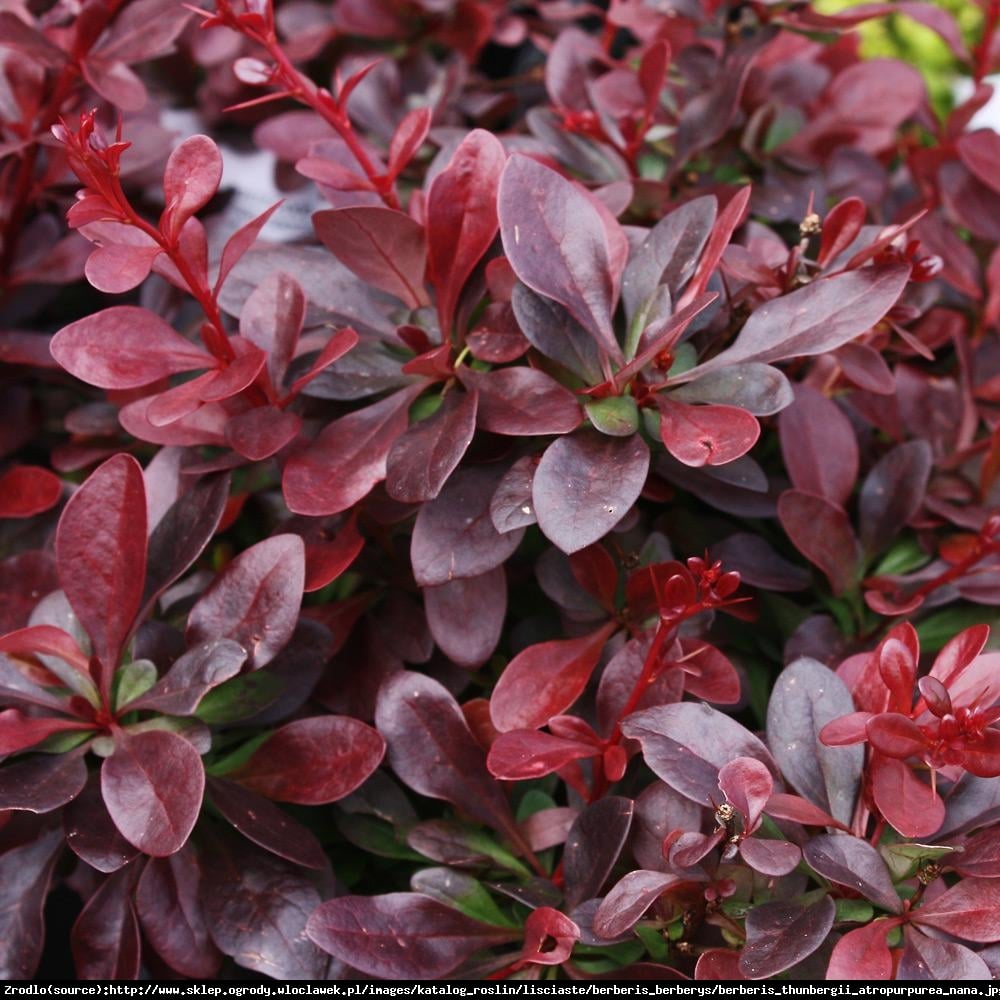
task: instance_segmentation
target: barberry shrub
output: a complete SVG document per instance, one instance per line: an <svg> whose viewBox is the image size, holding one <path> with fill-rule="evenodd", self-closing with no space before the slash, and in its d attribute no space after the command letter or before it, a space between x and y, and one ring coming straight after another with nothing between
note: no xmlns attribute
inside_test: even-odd
<svg viewBox="0 0 1000 1000"><path fill-rule="evenodd" d="M36 975L46 939L85 978L469 979L987 979L1000 967L1000 661L989 640L1000 602L1000 138L977 122L1000 66L1000 4L981 0L960 14L920 0L827 13L810 3L561 4L491 0L220 0L203 9L174 0L61 0L0 10L0 976ZM917 67L861 55L863 31L888 19L917 21L972 86L965 101L932 102Z"/></svg>

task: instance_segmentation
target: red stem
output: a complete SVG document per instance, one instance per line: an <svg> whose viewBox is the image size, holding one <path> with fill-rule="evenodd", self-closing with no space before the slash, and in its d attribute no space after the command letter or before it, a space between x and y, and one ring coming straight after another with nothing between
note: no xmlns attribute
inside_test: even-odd
<svg viewBox="0 0 1000 1000"><path fill-rule="evenodd" d="M990 69L990 60L993 38L1000 20L1000 0L990 0L985 16L983 32L981 39L974 52L974 79L976 84L980 84Z"/></svg>

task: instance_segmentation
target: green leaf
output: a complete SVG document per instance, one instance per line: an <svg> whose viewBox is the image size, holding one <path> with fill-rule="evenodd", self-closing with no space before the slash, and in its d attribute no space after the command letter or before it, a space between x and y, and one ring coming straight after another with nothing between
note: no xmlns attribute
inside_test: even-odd
<svg viewBox="0 0 1000 1000"><path fill-rule="evenodd" d="M915 538L908 537L899 540L893 545L873 569L871 575L875 576L901 574L908 573L925 565L931 558L919 544Z"/></svg>
<svg viewBox="0 0 1000 1000"><path fill-rule="evenodd" d="M246 762L273 734L273 730L268 730L242 743L238 748L221 758L206 766L206 772L212 776L221 776L236 770Z"/></svg>
<svg viewBox="0 0 1000 1000"><path fill-rule="evenodd" d="M665 961L669 954L669 946L659 929L638 924L633 928L636 934L644 944L647 952L654 961L661 962Z"/></svg>
<svg viewBox="0 0 1000 1000"><path fill-rule="evenodd" d="M547 809L555 808L557 804L551 796L541 790L532 788L527 790L517 806L516 815L517 822L523 822L534 814Z"/></svg>
<svg viewBox="0 0 1000 1000"><path fill-rule="evenodd" d="M835 921L840 922L867 923L874 918L874 907L865 900L840 899L835 901L836 909Z"/></svg>
<svg viewBox="0 0 1000 1000"><path fill-rule="evenodd" d="M416 872L411 878L411 889L429 896L456 909L470 917L490 925L517 928L521 925L504 913L484 886L472 876L446 867L435 867Z"/></svg>
<svg viewBox="0 0 1000 1000"><path fill-rule="evenodd" d="M127 664L118 670L115 677L114 696L114 704L118 710L149 690L156 682L158 678L156 665L147 659L139 659Z"/></svg>
<svg viewBox="0 0 1000 1000"><path fill-rule="evenodd" d="M367 853L390 859L420 862L424 860L422 856L400 840L395 828L383 820L367 815L338 812L336 823L342 835L353 845L361 848Z"/></svg>
<svg viewBox="0 0 1000 1000"><path fill-rule="evenodd" d="M639 427L639 412L633 396L623 396L592 400L585 405L585 411L593 426L600 432L610 436L626 437L636 433Z"/></svg>
<svg viewBox="0 0 1000 1000"><path fill-rule="evenodd" d="M1000 611L989 610L981 606L962 605L954 606L931 615L915 626L919 637L921 652L926 653L936 653L951 639L957 634L970 626L978 624L989 624L994 630L1000 623Z"/></svg>
<svg viewBox="0 0 1000 1000"><path fill-rule="evenodd" d="M923 864L935 861L958 850L952 847L914 843L880 844L879 850L888 867L894 883L912 878Z"/></svg>
<svg viewBox="0 0 1000 1000"><path fill-rule="evenodd" d="M232 678L210 691L201 701L195 713L197 718L210 725L221 725L235 722L252 717L274 702L284 690L284 684L280 679L262 670Z"/></svg>

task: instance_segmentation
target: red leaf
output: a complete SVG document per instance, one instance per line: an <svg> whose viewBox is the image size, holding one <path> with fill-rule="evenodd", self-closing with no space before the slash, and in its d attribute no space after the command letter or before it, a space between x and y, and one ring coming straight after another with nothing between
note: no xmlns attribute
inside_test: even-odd
<svg viewBox="0 0 1000 1000"><path fill-rule="evenodd" d="M403 171L423 144L429 130L433 113L430 107L421 107L409 111L396 128L390 143L388 166L388 175L393 181Z"/></svg>
<svg viewBox="0 0 1000 1000"><path fill-rule="evenodd" d="M218 274L213 293L217 296L230 273L243 256L250 248L269 219L283 202L279 201L240 228L229 237L223 249L220 261Z"/></svg>
<svg viewBox="0 0 1000 1000"><path fill-rule="evenodd" d="M893 959L887 944L887 936L900 922L894 919L880 919L845 934L834 946L826 974L827 980L889 980L893 978Z"/></svg>
<svg viewBox="0 0 1000 1000"><path fill-rule="evenodd" d="M935 928L967 941L982 943L1000 942L1000 880L993 878L966 878L919 909L912 916L913 922Z"/></svg>
<svg viewBox="0 0 1000 1000"><path fill-rule="evenodd" d="M343 716L320 716L291 722L278 729L231 777L246 787L270 799L307 805L320 805L339 800L353 791L369 777L379 765L385 752L385 742L375 730L356 719Z"/></svg>
<svg viewBox="0 0 1000 1000"><path fill-rule="evenodd" d="M744 829L748 834L757 828L762 814L773 791L774 783L768 768L757 759L746 757L738 757L723 766L719 773L718 783L727 800L744 816Z"/></svg>
<svg viewBox="0 0 1000 1000"><path fill-rule="evenodd" d="M103 762L101 773L101 789L108 810L117 828L128 841L144 853L162 858L180 850L186 842L199 815L205 783L205 774L199 754L189 741L175 733L163 730L149 730L133 735L123 732L116 737L115 752Z"/></svg>
<svg viewBox="0 0 1000 1000"><path fill-rule="evenodd" d="M724 465L746 454L756 442L760 433L760 425L753 415L737 407L714 405L691 405L675 401L667 396L659 395L656 400L660 413L660 435L668 451L679 461L689 466Z"/></svg>
<svg viewBox="0 0 1000 1000"><path fill-rule="evenodd" d="M103 672L101 676L105 692L139 610L145 581L147 524L145 488L140 466L131 456L119 454L102 464L69 500L60 519L56 535L56 550L60 579L70 604L91 640L94 653L101 661Z"/></svg>
<svg viewBox="0 0 1000 1000"><path fill-rule="evenodd" d="M469 393L453 391L444 396L438 409L428 418L414 424L395 441L387 459L386 490L393 499L406 503L418 503L435 498L458 465L472 440L475 429L478 400L475 390Z"/></svg>
<svg viewBox="0 0 1000 1000"><path fill-rule="evenodd" d="M59 732L88 730L94 728L91 723L63 718L42 718L24 715L20 710L12 708L0 711L0 757L12 754L36 745L54 734Z"/></svg>
<svg viewBox="0 0 1000 1000"><path fill-rule="evenodd" d="M163 252L159 245L142 246L110 242L96 248L88 257L85 267L85 275L92 286L105 293L118 294L132 290L148 277L156 257Z"/></svg>
<svg viewBox="0 0 1000 1000"><path fill-rule="evenodd" d="M466 669L473 669L485 663L493 653L500 639L507 610L507 582L503 566L498 566L481 575L456 579L435 587L424 587L424 600L428 627L441 651L454 663Z"/></svg>
<svg viewBox="0 0 1000 1000"><path fill-rule="evenodd" d="M346 266L363 280L399 299L412 309L427 305L427 295L423 284L427 253L427 240L422 226L402 212L378 206L358 206L349 208L318 211L313 217L314 227L321 242Z"/></svg>
<svg viewBox="0 0 1000 1000"><path fill-rule="evenodd" d="M456 307L463 287L484 253L489 249L498 229L497 195L506 157L502 144L492 134L481 129L474 129L460 143L446 168L435 177L428 193L426 208L428 252L428 276L437 293L437 308L442 335L446 339L450 336Z"/></svg>
<svg viewBox="0 0 1000 1000"><path fill-rule="evenodd" d="M580 425L584 414L575 396L543 371L524 367L511 367L484 373L477 373L470 369L460 369L459 376L466 385L477 390L479 396L478 423L481 428L494 433L512 436L527 436L569 433Z"/></svg>
<svg viewBox="0 0 1000 1000"><path fill-rule="evenodd" d="M197 602L188 617L187 638L191 644L225 638L234 640L247 650L250 669L257 669L267 664L289 640L297 622L305 578L305 554L303 541L298 535L284 534L265 539L241 553Z"/></svg>
<svg viewBox="0 0 1000 1000"><path fill-rule="evenodd" d="M37 625L14 631L0 637L0 653L6 653L13 656L38 655L55 656L67 663L83 678L89 679L89 659L82 651L74 638L61 629L48 625Z"/></svg>
<svg viewBox="0 0 1000 1000"><path fill-rule="evenodd" d="M9 468L0 478L0 518L28 518L49 509L58 503L62 492L62 482L56 475L41 466L19 465Z"/></svg>
<svg viewBox="0 0 1000 1000"><path fill-rule="evenodd" d="M861 549L848 517L842 508L821 497L795 490L787 490L778 499L778 515L782 526L795 547L811 562L820 568L827 577L834 595L839 595L856 584L861 570Z"/></svg>
<svg viewBox="0 0 1000 1000"><path fill-rule="evenodd" d="M720 213L710 233L694 274L684 293L678 301L680 307L686 306L705 291L713 273L718 265L737 227L742 224L750 200L751 188L749 184L734 194Z"/></svg>
<svg viewBox="0 0 1000 1000"><path fill-rule="evenodd" d="M561 738L544 732L527 729L520 729L500 734L491 746L487 759L487 766L495 778L513 781L528 780L552 773L571 761L597 756L600 751L595 745L575 740Z"/></svg>
<svg viewBox="0 0 1000 1000"><path fill-rule="evenodd" d="M554 716L561 714L575 702L586 686L608 639L618 628L617 622L608 622L592 633L576 639L550 641L528 647L510 661L496 685L490 700L490 712L493 723L501 733L517 729L538 729Z"/></svg>
<svg viewBox="0 0 1000 1000"><path fill-rule="evenodd" d="M852 196L842 200L828 212L823 222L822 235L817 260L821 267L825 266L851 245L860 232L867 214L865 203L859 198Z"/></svg>
<svg viewBox="0 0 1000 1000"><path fill-rule="evenodd" d="M535 472L532 487L533 506L542 532L564 552L572 553L600 539L624 517L638 498L645 483L650 459L648 446L639 434L626 438L609 437L594 431L584 430L558 439L547 448Z"/></svg>
<svg viewBox="0 0 1000 1000"><path fill-rule="evenodd" d="M391 893L378 896L345 896L323 903L309 919L306 930L309 938L326 951L363 973L381 979L434 979L446 976L476 951L513 940L518 932L481 923L438 901L417 893Z"/></svg>
<svg viewBox="0 0 1000 1000"><path fill-rule="evenodd" d="M552 907L540 906L531 911L524 925L524 942L521 954L522 960L541 965L560 965L570 958L575 943L579 940L581 935L579 927L571 919Z"/></svg>
<svg viewBox="0 0 1000 1000"><path fill-rule="evenodd" d="M306 541L305 554L306 565L304 591L308 593L321 589L341 575L355 560L364 546L365 540L358 530L356 516L351 516L332 539L328 541Z"/></svg>
<svg viewBox="0 0 1000 1000"><path fill-rule="evenodd" d="M874 717L867 723L866 730L869 741L874 748L887 756L904 760L912 756L919 756L929 749L920 728L906 716L896 713L884 713Z"/></svg>
<svg viewBox="0 0 1000 1000"><path fill-rule="evenodd" d="M276 454L296 439L302 424L302 419L298 414L272 406L259 406L228 420L225 429L226 443L242 456L253 461L260 461Z"/></svg>
<svg viewBox="0 0 1000 1000"><path fill-rule="evenodd" d="M136 389L170 375L199 368L214 368L216 359L177 333L154 313L136 306L112 306L65 326L52 338L50 349L54 358L71 374L85 382L103 389Z"/></svg>
<svg viewBox="0 0 1000 1000"><path fill-rule="evenodd" d="M596 936L607 940L614 939L629 931L656 899L673 886L682 881L678 876L645 870L635 870L625 875L608 893L601 902L593 918L593 929Z"/></svg>
<svg viewBox="0 0 1000 1000"><path fill-rule="evenodd" d="M168 236L179 234L187 220L208 203L218 190L223 168L222 157L214 141L203 135L196 135L187 139L174 149L166 164L163 183L166 208L161 219L161 227Z"/></svg>
<svg viewBox="0 0 1000 1000"><path fill-rule="evenodd" d="M1000 192L1000 181L997 177L997 164L1000 160L1000 136L991 127L962 135L956 143L959 156L964 164L980 181L994 190Z"/></svg>
<svg viewBox="0 0 1000 1000"><path fill-rule="evenodd" d="M248 297L240 313L239 327L240 335L267 353L267 366L271 384L275 390L280 390L288 366L295 354L305 316L306 300L302 288L293 277L280 270L267 275Z"/></svg>
<svg viewBox="0 0 1000 1000"><path fill-rule="evenodd" d="M919 838L933 835L943 824L946 809L940 797L928 785L921 781L903 761L874 754L869 769L872 791L875 803L887 821L902 835L909 838Z"/></svg>
<svg viewBox="0 0 1000 1000"><path fill-rule="evenodd" d="M375 404L348 414L330 423L310 446L290 458L285 467L282 486L286 502L293 512L321 517L346 510L365 497L376 484L385 478L387 457L396 439L407 429L408 407L424 387L417 385L407 387Z"/></svg>

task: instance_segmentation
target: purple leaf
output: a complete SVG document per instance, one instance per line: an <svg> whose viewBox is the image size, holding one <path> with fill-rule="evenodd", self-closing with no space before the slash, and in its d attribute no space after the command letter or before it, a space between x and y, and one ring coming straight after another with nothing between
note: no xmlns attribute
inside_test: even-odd
<svg viewBox="0 0 1000 1000"><path fill-rule="evenodd" d="M835 403L808 385L800 385L795 389L795 401L781 413L778 422L782 454L788 474L797 490L823 497L832 503L843 506L852 492L858 471L859 453L856 436L849 420Z"/></svg>
<svg viewBox="0 0 1000 1000"><path fill-rule="evenodd" d="M313 833L282 809L263 797L235 782L226 779L209 777L206 792L208 799L228 822L249 840L273 854L306 868L321 869L327 867L327 859L320 844Z"/></svg>
<svg viewBox="0 0 1000 1000"><path fill-rule="evenodd" d="M423 285L427 254L427 242L423 227L403 212L379 206L358 206L320 211L314 214L313 220L317 235L330 252L364 281L394 296L411 308L419 308L427 304L427 295Z"/></svg>
<svg viewBox="0 0 1000 1000"><path fill-rule="evenodd" d="M68 805L63 814L63 825L67 844L74 853L92 867L101 872L109 874L122 868L138 855L138 850L122 837L112 819L102 797L99 775L95 772L89 779L78 796Z"/></svg>
<svg viewBox="0 0 1000 1000"><path fill-rule="evenodd" d="M630 930L657 898L672 886L681 881L677 876L654 871L636 870L624 876L603 899L593 918L593 930L596 935L607 940L616 938Z"/></svg>
<svg viewBox="0 0 1000 1000"><path fill-rule="evenodd" d="M306 936L306 921L321 903L321 897L312 880L300 869L237 838L217 838L211 842L203 864L201 897L204 902L208 928L217 947L238 965L278 980L317 980L325 977L328 959Z"/></svg>
<svg viewBox="0 0 1000 1000"><path fill-rule="evenodd" d="M858 504L860 537L866 553L873 555L883 550L895 536L917 512L922 505L933 463L932 448L925 439L900 443L881 458L866 476L861 488Z"/></svg>
<svg viewBox="0 0 1000 1000"><path fill-rule="evenodd" d="M190 742L178 734L163 730L150 730L134 735L121 732L116 739L115 752L105 760L101 770L101 788L105 803L117 828L127 840L141 851L158 858L178 852L187 840L199 814L205 782L205 775L200 756Z"/></svg>
<svg viewBox="0 0 1000 1000"><path fill-rule="evenodd" d="M394 443L406 430L410 405L423 388L411 385L369 407L352 412L328 425L311 445L291 457L285 467L282 486L286 502L292 512L314 516L324 516L346 510L362 499L386 476L387 458Z"/></svg>
<svg viewBox="0 0 1000 1000"><path fill-rule="evenodd" d="M523 528L501 534L497 531L490 516L490 503L497 485L497 472L491 467L474 467L460 470L452 476L436 498L421 507L414 526L411 544L411 559L416 582L423 587L441 585L457 579L481 575L501 565L516 549L523 535Z"/></svg>
<svg viewBox="0 0 1000 1000"><path fill-rule="evenodd" d="M808 865L829 880L859 892L882 909L892 913L902 913L902 904L894 887L891 875L879 852L866 841L847 834L823 834L808 841L804 848L804 857Z"/></svg>
<svg viewBox="0 0 1000 1000"><path fill-rule="evenodd" d="M145 939L168 966L181 975L199 979L213 978L218 972L223 958L211 939L200 893L202 880L198 860L189 847L168 858L152 858L142 872L135 894L135 906Z"/></svg>
<svg viewBox="0 0 1000 1000"><path fill-rule="evenodd" d="M456 390L444 396L438 409L428 418L414 424L394 442L387 459L386 490L392 498L404 503L418 503L435 498L458 465L472 440L475 431L478 399L476 392L460 392Z"/></svg>
<svg viewBox="0 0 1000 1000"><path fill-rule="evenodd" d="M737 364L709 373L677 387L671 386L670 399L691 403L725 404L745 410L757 417L773 415L788 406L793 401L793 389L786 376L778 368L758 362L749 362L742 364Z"/></svg>
<svg viewBox="0 0 1000 1000"><path fill-rule="evenodd" d="M894 264L883 267L867 267L818 280L800 289L767 302L755 310L732 346L686 374L692 378L713 370L746 361L771 362L793 357L810 356L832 351L870 329L887 313L901 295L909 277L909 266Z"/></svg>
<svg viewBox="0 0 1000 1000"><path fill-rule="evenodd" d="M88 316L66 326L55 335L50 344L53 357L67 371L88 384L110 389L121 389L142 387L176 373L215 367L217 361L213 357L174 331L163 319L146 309L133 306L115 306Z"/></svg>
<svg viewBox="0 0 1000 1000"><path fill-rule="evenodd" d="M232 562L192 609L188 619L187 638L190 643L205 643L221 638L231 639L247 650L249 667L257 669L269 663L291 637L298 619L305 578L305 558L303 541L298 535L282 534L266 539L245 550Z"/></svg>
<svg viewBox="0 0 1000 1000"><path fill-rule="evenodd" d="M537 462L534 456L526 455L516 460L500 481L490 503L490 516L497 531L505 533L536 523L532 498L532 483Z"/></svg>
<svg viewBox="0 0 1000 1000"><path fill-rule="evenodd" d="M822 570L828 579L834 595L838 596L856 584L860 576L862 555L860 545L854 533L849 519L843 508L821 497L795 490L787 490L778 499L778 514L781 525L796 548L812 563Z"/></svg>
<svg viewBox="0 0 1000 1000"><path fill-rule="evenodd" d="M622 733L640 742L645 760L652 770L669 785L685 796L705 806L710 806L719 800L718 777L720 768L736 757L750 757L765 764L773 775L777 775L777 768L766 748L756 737L734 720L706 705L685 702L651 708L628 716L622 723Z"/></svg>
<svg viewBox="0 0 1000 1000"><path fill-rule="evenodd" d="M442 585L424 588L424 601L428 628L439 648L452 662L464 668L474 669L486 662L494 652L501 636L507 608L507 582L503 567L499 566L479 576L456 579Z"/></svg>
<svg viewBox="0 0 1000 1000"><path fill-rule="evenodd" d="M583 422L583 412L575 396L543 371L524 367L511 367L484 373L477 373L470 369L460 370L460 377L465 384L479 392L478 426L493 433L519 437L570 433Z"/></svg>
<svg viewBox="0 0 1000 1000"><path fill-rule="evenodd" d="M517 729L538 729L570 707L583 692L596 666L607 641L618 628L618 622L608 622L592 633L574 639L549 641L527 647L510 661L495 686L490 701L490 713L493 724L501 733Z"/></svg>
<svg viewBox="0 0 1000 1000"><path fill-rule="evenodd" d="M904 931L904 945L896 977L901 980L923 980L951 982L969 980L989 980L993 977L985 961L975 952L961 944L930 937L908 926Z"/></svg>
<svg viewBox="0 0 1000 1000"><path fill-rule="evenodd" d="M516 939L517 932L479 922L440 902L418 893L391 893L374 897L346 896L323 903L310 918L307 927L309 938L330 954L368 975L383 979L433 979L446 976L476 951Z"/></svg>
<svg viewBox="0 0 1000 1000"><path fill-rule="evenodd" d="M302 288L293 277L280 270L267 276L246 301L240 314L239 326L240 334L267 354L267 369L271 384L278 391L282 386L287 368L294 356L305 317L306 301Z"/></svg>
<svg viewBox="0 0 1000 1000"><path fill-rule="evenodd" d="M45 940L43 909L55 864L60 855L63 844L62 831L50 830L40 834L35 840L10 848L0 855L0 978L7 980L28 980L35 976Z"/></svg>
<svg viewBox="0 0 1000 1000"><path fill-rule="evenodd" d="M480 259L492 244L498 228L497 195L506 155L498 139L483 129L473 129L461 142L446 168L434 178L427 196L428 275L437 292L437 306L441 331L445 338L450 336L456 305L463 287Z"/></svg>
<svg viewBox="0 0 1000 1000"><path fill-rule="evenodd" d="M756 871L771 877L780 877L788 874L796 868L801 860L802 852L798 846L787 841L755 838L750 838L742 841L739 848L740 854L745 862Z"/></svg>
<svg viewBox="0 0 1000 1000"><path fill-rule="evenodd" d="M574 317L597 338L608 357L620 363L622 355L611 325L614 293L609 248L601 216L588 197L572 182L534 160L522 155L514 155L507 162L499 188L499 215L505 253L518 277L533 290L564 305Z"/></svg>
<svg viewBox="0 0 1000 1000"><path fill-rule="evenodd" d="M846 685L835 673L817 661L804 657L790 664L779 676L772 691L767 712L767 742L787 781L805 798L843 823L850 824L861 779L864 752L861 746L828 747L818 740L819 732L830 721L853 713L854 705Z"/></svg>
<svg viewBox="0 0 1000 1000"><path fill-rule="evenodd" d="M133 980L139 978L141 959L141 941L138 923L131 897L131 890L135 872L130 866L110 875L92 895L73 926L70 942L77 975L80 979L119 980Z"/></svg>
<svg viewBox="0 0 1000 1000"><path fill-rule="evenodd" d="M50 812L77 798L87 781L87 769L81 754L67 753L55 755L33 755L6 763L0 770L0 810L20 810L36 813Z"/></svg>
<svg viewBox="0 0 1000 1000"><path fill-rule="evenodd" d="M966 878L919 909L913 916L913 922L951 934L964 940L979 943L990 943L1000 941L1000 880L993 878Z"/></svg>
<svg viewBox="0 0 1000 1000"><path fill-rule="evenodd" d="M306 805L321 805L338 800L351 793L369 777L379 765L385 752L385 742L377 732L357 719L330 715L296 720L283 726L270 736L232 776L239 783L267 798Z"/></svg>
<svg viewBox="0 0 1000 1000"><path fill-rule="evenodd" d="M567 837L563 858L563 867L566 907L571 910L581 903L598 895L617 862L626 842L631 827L635 806L633 800L619 796L608 796L585 808L574 822Z"/></svg>
<svg viewBox="0 0 1000 1000"><path fill-rule="evenodd" d="M624 438L609 437L594 431L580 431L555 441L546 450L535 472L532 490L533 506L542 532L566 553L575 552L600 539L624 517L638 498L645 483L649 462L649 448L639 434Z"/></svg>
<svg viewBox="0 0 1000 1000"><path fill-rule="evenodd" d="M102 681L106 685L117 666L122 648L133 627L140 605L146 569L146 498L141 468L131 456L121 454L113 457L100 466L68 502L61 516L56 536L56 551L61 582L74 611L90 638L96 655L103 665Z"/></svg>
<svg viewBox="0 0 1000 1000"><path fill-rule="evenodd" d="M826 939L833 925L836 909L834 902L829 896L823 896L820 900L807 906L798 903L776 902L763 903L752 908L746 918L747 939L739 963L740 972L749 979L765 979L789 969L818 949Z"/></svg>
<svg viewBox="0 0 1000 1000"><path fill-rule="evenodd" d="M756 829L767 802L773 792L774 784L768 768L758 760L747 757L738 757L723 766L719 772L718 785L728 801L744 817L744 831L748 833Z"/></svg>
<svg viewBox="0 0 1000 1000"><path fill-rule="evenodd" d="M229 639L207 641L189 650L179 658L156 684L134 701L127 703L129 710L150 710L169 715L186 716L194 714L201 700L210 690L239 673L247 657L246 649Z"/></svg>
<svg viewBox="0 0 1000 1000"><path fill-rule="evenodd" d="M517 843L520 839L502 786L488 773L484 752L472 734L457 702L439 682L423 675L402 671L388 678L380 689L375 716L376 726L386 741L388 763L405 784L419 794L447 801L484 823L505 833Z"/></svg>

